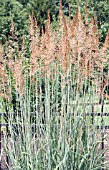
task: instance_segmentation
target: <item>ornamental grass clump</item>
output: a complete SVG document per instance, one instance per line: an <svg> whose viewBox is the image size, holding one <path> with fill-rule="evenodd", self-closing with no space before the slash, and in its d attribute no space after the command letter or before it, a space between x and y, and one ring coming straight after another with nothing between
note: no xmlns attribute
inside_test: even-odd
<svg viewBox="0 0 109 170"><path fill-rule="evenodd" d="M11 34L5 48L5 53L0 53L1 62L0 61L1 97L6 115L7 119L5 119L9 124L9 129L10 136L7 134L4 135L4 152L8 155L9 161L5 163L8 169L23 170L47 170L55 169L64 170L99 170L107 167L107 163L104 158L105 149L101 149L101 143L104 136L100 134L105 130L97 130L95 118L91 121L91 116L86 116L86 113L98 112L96 107L94 107L94 103L99 103L102 107L102 103L109 100L109 70L108 66L109 62L109 31L107 34L105 42L102 47L99 41L100 37L97 25L97 19L88 16L86 5L85 9L86 13L85 17L85 21L83 21L79 5L73 20L73 21L65 17L62 10L62 1L60 4L59 23L59 27L52 31L52 25L50 19L50 14L48 11L48 19L46 23L45 30L42 30L41 34L34 16L29 17L30 20L29 39L27 44L27 38L23 34L22 41L22 45L19 45L14 27L14 23L12 22Z"/></svg>

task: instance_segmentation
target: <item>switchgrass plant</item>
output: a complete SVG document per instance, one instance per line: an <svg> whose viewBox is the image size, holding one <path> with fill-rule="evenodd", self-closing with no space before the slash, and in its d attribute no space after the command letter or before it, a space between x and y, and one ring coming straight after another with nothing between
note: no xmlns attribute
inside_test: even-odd
<svg viewBox="0 0 109 170"><path fill-rule="evenodd" d="M9 166L9 169L101 169L101 167L104 167L103 154L104 150L101 150L100 146L101 144L101 136L100 132L97 132L95 122L92 126L92 122L87 120L85 113L86 108L85 103L82 105L82 109L79 108L79 94L76 94L77 101L76 102L76 107L72 106L73 102L69 96L72 92L70 84L65 87L60 87L62 91L59 95L63 95L59 98L61 106L57 106L55 101L53 104L52 100L56 101L57 96L55 91L60 91L59 84L57 88L52 84L50 86L50 77L45 76L45 94L44 103L42 100L42 106L40 106L38 98L34 103L30 100L31 97L26 95L26 97L22 103L22 98L17 98L20 102L20 109L17 111L16 118L13 119L13 114L14 113L10 114L9 123L10 136L7 140L7 133L5 137L4 147L9 157L11 166ZM36 102L41 109L34 109L32 114L30 111L30 103L32 102L32 107ZM61 112L58 111L57 107L61 107ZM86 111L91 112L91 107ZM88 102L92 104L92 99ZM21 116L17 115L20 111ZM52 79L52 83L56 81ZM35 95L37 98L37 93Z"/></svg>
<svg viewBox="0 0 109 170"><path fill-rule="evenodd" d="M108 168L104 156L105 150L101 146L104 136L104 129L98 130L97 131L95 118L92 119L85 114L95 112L94 103L99 103L99 108L102 114L104 112L103 103L109 100L109 91L108 87L109 75L108 67L109 61L108 49L109 41L109 32L107 35L104 45L100 46L96 17L88 19L89 23L85 23L83 22L79 7L72 21L71 22L70 17L66 19L62 10L62 3L60 3L60 18L59 27L52 31L49 12L48 15L48 20L45 29L45 33L43 30L41 35L36 21L34 17L30 16L29 46L26 45L26 41L23 35L22 48L15 42L14 50L11 45L14 44L15 33L14 26L12 22L11 34L12 33L11 41L6 42L6 51L4 59L1 64L2 96L3 102L6 109L5 119L8 123L10 136L7 134L4 135L4 150L10 160L6 164L8 169L21 170L52 170L99 170ZM101 125L106 125L101 115L102 120Z"/></svg>
<svg viewBox="0 0 109 170"><path fill-rule="evenodd" d="M102 161L103 157L103 152L100 148L101 140L100 134L96 129L96 124L90 122L86 120L85 111L86 108L85 103L80 110L79 106L79 98L77 93L76 99L77 97L76 106L74 107L72 106L73 102L68 98L71 93L71 89L69 85L65 87L61 87L62 89L60 102L61 111L56 110L57 106L55 102L52 104L52 98L55 101L57 96L55 90L60 91L58 84L57 90L52 83L50 88L50 81L51 81L49 77L45 76L45 101L41 107L39 103L39 99L36 99L39 106L41 110L34 109L33 113L30 112L30 103L35 104L30 100L31 96L27 95L22 104L22 98L17 98L20 102L20 108L16 114L16 118L13 118L13 112L10 116L8 121L9 123L9 128L11 136L7 138L7 133L5 137L4 148L5 148L10 160L11 168L9 165L9 169L99 169L104 166L104 162ZM87 110L91 113L91 108ZM21 116L17 114L20 112ZM49 94L52 92L54 94ZM37 96L37 94L34 95ZM69 104L66 103L69 102Z"/></svg>

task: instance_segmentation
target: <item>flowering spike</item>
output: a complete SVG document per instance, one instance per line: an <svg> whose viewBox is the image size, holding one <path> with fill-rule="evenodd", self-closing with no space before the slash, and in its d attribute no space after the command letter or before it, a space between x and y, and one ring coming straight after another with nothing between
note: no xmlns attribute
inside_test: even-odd
<svg viewBox="0 0 109 170"><path fill-rule="evenodd" d="M105 42L103 46L107 51L107 48L109 48L109 30L108 30L105 40Z"/></svg>
<svg viewBox="0 0 109 170"><path fill-rule="evenodd" d="M60 12L62 12L62 0L60 0Z"/></svg>
<svg viewBox="0 0 109 170"><path fill-rule="evenodd" d="M10 32L14 33L15 29L14 27L14 23L12 19L11 26Z"/></svg>
<svg viewBox="0 0 109 170"><path fill-rule="evenodd" d="M33 16L30 16L29 14L30 27L29 32L30 36L33 36L34 34L34 21Z"/></svg>
<svg viewBox="0 0 109 170"><path fill-rule="evenodd" d="M60 21L61 25L63 25L63 14L64 16L62 9L62 0L60 0L60 13L59 11Z"/></svg>
<svg viewBox="0 0 109 170"><path fill-rule="evenodd" d="M88 24L88 0L86 0L85 9L85 23Z"/></svg>

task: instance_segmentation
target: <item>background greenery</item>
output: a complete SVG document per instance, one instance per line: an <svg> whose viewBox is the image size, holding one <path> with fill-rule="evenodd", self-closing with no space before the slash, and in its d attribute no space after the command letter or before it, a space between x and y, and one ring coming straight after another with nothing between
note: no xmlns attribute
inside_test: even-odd
<svg viewBox="0 0 109 170"><path fill-rule="evenodd" d="M28 30L29 16L31 14L35 16L40 27L40 28L44 27L45 22L47 19L47 14L49 9L51 14L51 19L52 23L53 21L55 22L58 17L60 0L4 0L0 0L0 41L5 42L9 34L12 20L14 21L16 31L17 31L19 36L21 36L23 33L27 35ZM93 17L96 13L96 15L98 19L98 25L101 35L101 41L104 41L107 30L109 27L109 1L107 0L89 0L88 6L89 12ZM78 4L82 7L84 6L86 2L83 0L64 0L62 1L64 14L68 16L69 12L69 5L70 7L71 18L73 18L75 11L77 7L78 2L80 3ZM82 9L82 13L84 14L84 8L80 8Z"/></svg>

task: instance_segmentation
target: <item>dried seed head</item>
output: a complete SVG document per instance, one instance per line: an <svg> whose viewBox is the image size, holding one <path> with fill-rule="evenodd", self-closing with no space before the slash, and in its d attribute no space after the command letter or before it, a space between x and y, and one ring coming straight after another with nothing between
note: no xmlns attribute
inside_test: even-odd
<svg viewBox="0 0 109 170"><path fill-rule="evenodd" d="M10 32L14 33L15 29L14 27L14 23L12 19L11 26Z"/></svg>
<svg viewBox="0 0 109 170"><path fill-rule="evenodd" d="M85 24L88 25L88 0L86 0L85 9Z"/></svg>

